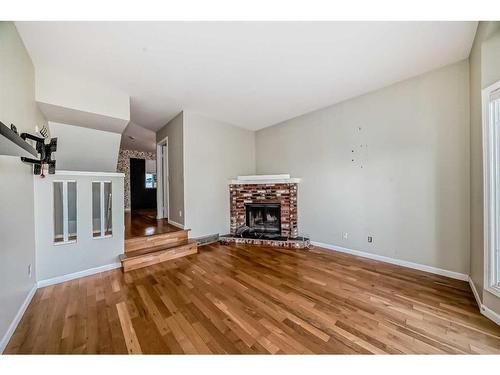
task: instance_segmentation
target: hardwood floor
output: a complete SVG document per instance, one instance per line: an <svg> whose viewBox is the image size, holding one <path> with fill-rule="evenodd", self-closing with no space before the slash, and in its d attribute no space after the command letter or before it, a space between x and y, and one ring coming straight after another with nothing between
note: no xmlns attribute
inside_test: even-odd
<svg viewBox="0 0 500 375"><path fill-rule="evenodd" d="M135 238L179 231L180 229L168 223L168 219L156 219L156 210L142 209L143 210L125 211L125 240Z"/></svg>
<svg viewBox="0 0 500 375"><path fill-rule="evenodd" d="M200 253L126 273L116 270L39 289L4 353L309 353L500 353L500 328L480 314L468 283L419 271L318 248L309 251L241 246L224 246L216 244L200 247Z"/></svg>

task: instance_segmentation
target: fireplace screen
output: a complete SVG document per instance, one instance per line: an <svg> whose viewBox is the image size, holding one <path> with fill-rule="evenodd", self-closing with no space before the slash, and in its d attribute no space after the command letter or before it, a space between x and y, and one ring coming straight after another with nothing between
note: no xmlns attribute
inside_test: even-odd
<svg viewBox="0 0 500 375"><path fill-rule="evenodd" d="M264 233L281 234L281 215L280 204L245 204L246 214L246 225L255 233Z"/></svg>

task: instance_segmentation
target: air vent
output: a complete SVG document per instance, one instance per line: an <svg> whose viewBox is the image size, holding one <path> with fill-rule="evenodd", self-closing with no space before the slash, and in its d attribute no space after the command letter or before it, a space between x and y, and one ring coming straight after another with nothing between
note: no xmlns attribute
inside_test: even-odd
<svg viewBox="0 0 500 375"><path fill-rule="evenodd" d="M211 235L208 235L203 237L195 238L195 239L197 242L198 246L206 245L209 244L214 243L219 241L219 234L215 234Z"/></svg>

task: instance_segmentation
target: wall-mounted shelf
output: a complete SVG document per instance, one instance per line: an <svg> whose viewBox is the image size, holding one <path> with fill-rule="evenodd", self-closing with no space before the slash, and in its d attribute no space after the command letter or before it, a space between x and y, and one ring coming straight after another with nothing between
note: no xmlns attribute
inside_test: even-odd
<svg viewBox="0 0 500 375"><path fill-rule="evenodd" d="M17 134L12 130L0 121L0 155L4 155L22 157L37 157L38 155L37 151L30 144L24 140Z"/></svg>

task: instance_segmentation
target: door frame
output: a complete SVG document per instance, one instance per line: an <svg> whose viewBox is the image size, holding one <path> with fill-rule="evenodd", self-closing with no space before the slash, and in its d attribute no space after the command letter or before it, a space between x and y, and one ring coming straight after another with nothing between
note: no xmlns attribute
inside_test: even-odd
<svg viewBox="0 0 500 375"><path fill-rule="evenodd" d="M483 289L500 298L500 291L499 250L500 244L500 197L499 193L500 189L500 135L498 127L498 118L493 118L494 111L490 108L492 103L499 100L498 93L500 90L500 80L482 90L482 101L483 109L482 113L483 131L483 147L484 221L484 282ZM500 109L497 102L496 114ZM493 100L492 96L497 96Z"/></svg>
<svg viewBox="0 0 500 375"><path fill-rule="evenodd" d="M169 175L168 152L168 137L166 137L157 143L156 153L157 165L157 219L168 218L170 205L169 202ZM164 154L162 151L163 146L165 146L166 151ZM164 199L166 195L166 202L164 202ZM166 179L163 177L166 176Z"/></svg>

